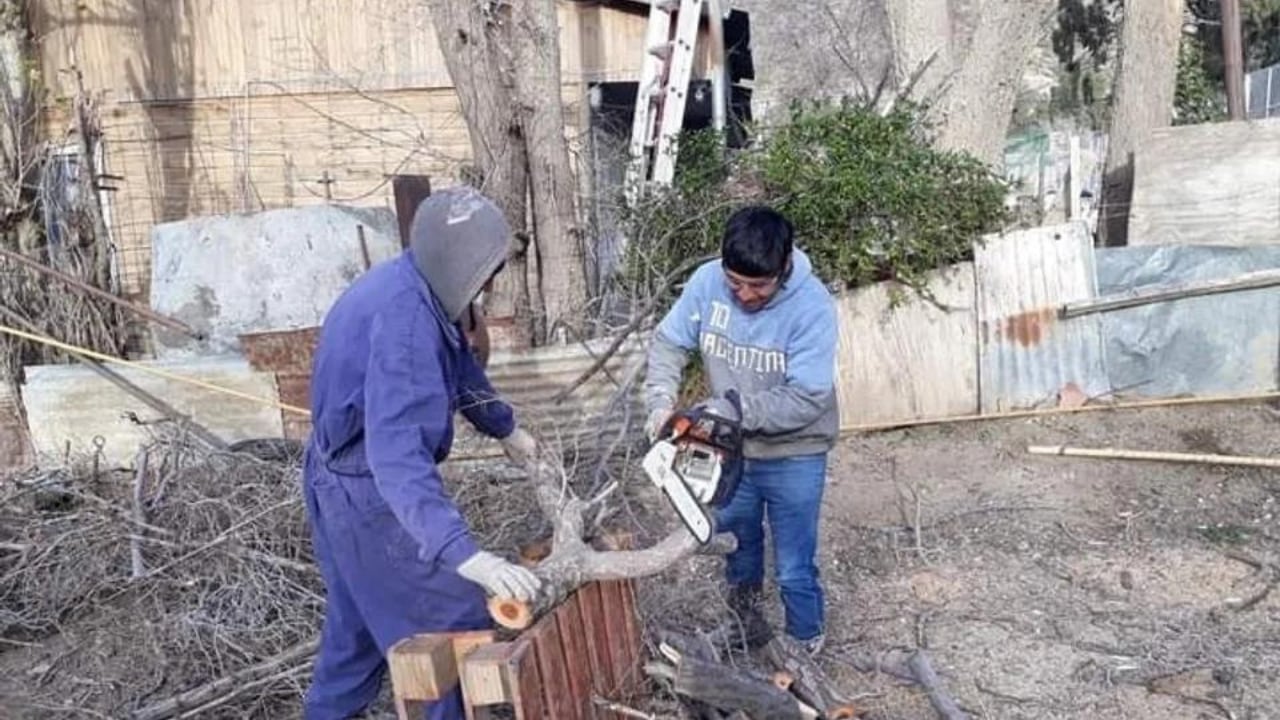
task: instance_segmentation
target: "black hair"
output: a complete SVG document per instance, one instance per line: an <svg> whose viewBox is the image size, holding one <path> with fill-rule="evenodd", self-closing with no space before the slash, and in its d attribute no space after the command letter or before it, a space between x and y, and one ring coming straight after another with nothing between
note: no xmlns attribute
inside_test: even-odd
<svg viewBox="0 0 1280 720"><path fill-rule="evenodd" d="M722 241L721 258L726 269L750 278L780 277L787 271L793 244L794 228L790 221L780 213L766 206L754 205L740 208L728 219Z"/></svg>

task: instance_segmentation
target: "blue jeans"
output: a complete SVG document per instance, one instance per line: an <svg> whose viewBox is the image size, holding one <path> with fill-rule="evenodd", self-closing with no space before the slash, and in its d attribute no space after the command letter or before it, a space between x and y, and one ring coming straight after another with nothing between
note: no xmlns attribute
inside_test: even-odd
<svg viewBox="0 0 1280 720"><path fill-rule="evenodd" d="M729 504L717 513L717 527L735 534L738 549L727 556L726 579L731 586L761 586L764 578L764 521L767 516L774 547L775 577L783 599L787 634L801 641L809 640L824 631L824 594L814 559L817 547L820 509L825 483L828 456L824 453L767 460L746 460L742 481Z"/></svg>

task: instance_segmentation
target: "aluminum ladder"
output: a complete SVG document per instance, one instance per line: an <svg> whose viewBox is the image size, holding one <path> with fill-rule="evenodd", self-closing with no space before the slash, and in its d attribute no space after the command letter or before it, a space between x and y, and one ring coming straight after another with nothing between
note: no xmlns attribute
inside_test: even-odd
<svg viewBox="0 0 1280 720"><path fill-rule="evenodd" d="M682 129L700 21L707 0L652 0L650 9L629 150L629 163L625 180L625 197L632 206L650 185L669 186L673 179L676 156L676 140ZM712 16L713 25L721 18Z"/></svg>

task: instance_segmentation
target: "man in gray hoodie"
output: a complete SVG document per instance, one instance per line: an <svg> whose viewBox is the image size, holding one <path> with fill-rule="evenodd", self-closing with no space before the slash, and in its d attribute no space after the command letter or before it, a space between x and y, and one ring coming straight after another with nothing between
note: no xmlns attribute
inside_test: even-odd
<svg viewBox="0 0 1280 720"><path fill-rule="evenodd" d="M702 404L716 414L733 417L738 413L724 396L732 389L740 395L745 457L742 479L730 503L716 514L717 527L735 534L739 548L727 558L726 574L733 608L742 613L757 613L764 577L764 523L767 517L775 548L775 576L785 606L786 632L816 654L824 643L824 596L815 559L828 453L838 436L838 410L834 380L837 327L833 298L812 270L808 256L793 245L793 226L784 216L766 206L743 207L728 220L719 260L708 262L694 272L677 301L656 329L649 352L646 383L651 438L672 413L684 369L692 353L699 353L713 395Z"/></svg>

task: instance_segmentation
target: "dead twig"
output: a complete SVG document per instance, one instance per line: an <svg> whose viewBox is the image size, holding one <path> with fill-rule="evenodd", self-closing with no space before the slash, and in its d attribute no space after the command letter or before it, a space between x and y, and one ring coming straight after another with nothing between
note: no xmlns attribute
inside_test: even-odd
<svg viewBox="0 0 1280 720"><path fill-rule="evenodd" d="M147 449L144 445L139 450L136 456L136 470L132 490L134 521L140 526L146 524L145 511L143 505L149 454ZM136 580L145 576L146 570L141 547L141 541L137 535L130 535L131 577Z"/></svg>
<svg viewBox="0 0 1280 720"><path fill-rule="evenodd" d="M1184 702L1189 702L1204 705L1215 708L1228 720L1236 720L1236 715L1226 706L1222 703L1212 698L1199 697L1178 692L1160 687L1154 683L1147 683L1146 688L1150 693L1168 696Z"/></svg>
<svg viewBox="0 0 1280 720"><path fill-rule="evenodd" d="M659 716L652 713L646 713L625 705L609 700L598 695L593 695L592 700L594 705L602 710L638 720L659 720Z"/></svg>
<svg viewBox="0 0 1280 720"><path fill-rule="evenodd" d="M917 681L925 691L936 712L945 720L967 720L968 715L962 711L954 699L946 690L931 664L928 656L923 650L919 650L910 657L908 665Z"/></svg>
<svg viewBox="0 0 1280 720"><path fill-rule="evenodd" d="M213 707L215 702L219 705L224 704L254 686L254 682L279 675L278 668L307 660L318 650L319 640L311 640L295 646L270 659L139 710L131 714L132 720L163 720L196 708ZM290 667L281 674L288 675L297 671L298 667Z"/></svg>
<svg viewBox="0 0 1280 720"><path fill-rule="evenodd" d="M658 308L665 298L665 292L676 284L690 270L715 257L715 254L687 259L665 277L659 288L645 305L625 327L619 331L611 344L595 361L591 366L557 393L552 399L553 404L560 404L604 367L607 363L618 351L626 341Z"/></svg>

